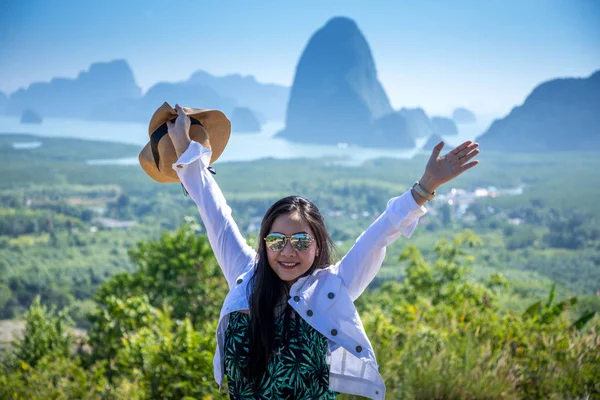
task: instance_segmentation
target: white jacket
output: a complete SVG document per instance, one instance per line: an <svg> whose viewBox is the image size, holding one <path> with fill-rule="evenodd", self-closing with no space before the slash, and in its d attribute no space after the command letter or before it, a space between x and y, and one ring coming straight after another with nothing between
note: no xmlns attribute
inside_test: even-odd
<svg viewBox="0 0 600 400"><path fill-rule="evenodd" d="M358 298L378 272L385 255L385 247L402 235L409 238L415 228L419 218L426 213L425 207L419 207L409 191L389 201L386 210L357 240L355 244L339 262L324 269L317 269L312 275L298 279L291 288L289 304L315 329L328 338L329 348L327 358L330 368L329 384L332 391L359 395L373 399L385 399L385 384L379 372L374 352L353 302ZM247 285L254 272L256 252L247 245L231 215L231 211L220 189L207 168L212 153L195 141L190 146L173 166L185 188L197 205L214 253L230 288L221 310L217 333L217 347L214 359L214 376L217 383L222 384L224 373L224 338L231 312L250 309L246 293Z"/></svg>

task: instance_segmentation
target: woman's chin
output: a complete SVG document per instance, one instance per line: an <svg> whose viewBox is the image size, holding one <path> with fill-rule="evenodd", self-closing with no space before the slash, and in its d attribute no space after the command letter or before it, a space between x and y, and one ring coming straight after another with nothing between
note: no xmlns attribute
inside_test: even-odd
<svg viewBox="0 0 600 400"><path fill-rule="evenodd" d="M277 273L278 277L282 280L288 282L292 282L296 280L302 275L298 272L300 271L288 270L281 270L281 269L277 271Z"/></svg>
<svg viewBox="0 0 600 400"><path fill-rule="evenodd" d="M284 281L289 282L293 282L295 281L306 272L307 269L301 268L301 263L293 267L284 267L279 265L275 271L279 278Z"/></svg>

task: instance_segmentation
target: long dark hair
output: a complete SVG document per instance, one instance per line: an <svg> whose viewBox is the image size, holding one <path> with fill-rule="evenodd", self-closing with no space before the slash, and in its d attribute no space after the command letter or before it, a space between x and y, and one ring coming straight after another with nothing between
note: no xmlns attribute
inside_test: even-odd
<svg viewBox="0 0 600 400"><path fill-rule="evenodd" d="M291 215L298 217L310 227L317 245L318 252L313 263L305 275L309 275L317 268L325 268L331 264L331 254L335 248L326 228L323 216L315 205L305 198L298 196L288 196L276 202L268 209L263 218L260 229L256 268L254 275L248 286L250 302L250 310L251 318L249 334L250 338L250 345L246 375L250 384L258 385L263 374L266 370L274 348L275 334L275 309L289 298L289 284L279 278L269 265L267 250L264 239L269 233L276 218L282 215ZM292 310L287 304L284 315L288 317Z"/></svg>

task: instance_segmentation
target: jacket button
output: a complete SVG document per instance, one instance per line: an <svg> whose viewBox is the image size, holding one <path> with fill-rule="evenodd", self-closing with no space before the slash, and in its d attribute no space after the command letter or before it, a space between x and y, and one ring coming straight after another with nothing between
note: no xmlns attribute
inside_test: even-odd
<svg viewBox="0 0 600 400"><path fill-rule="evenodd" d="M293 296L295 297L293 298L295 302L299 302L300 301L300 297L296 295L297 296Z"/></svg>
<svg viewBox="0 0 600 400"><path fill-rule="evenodd" d="M338 332L337 331L336 329L332 329L331 331L331 335L334 336L336 336Z"/></svg>
<svg viewBox="0 0 600 400"><path fill-rule="evenodd" d="M307 314L309 317L313 316L313 311L312 310L308 310L307 313Z"/></svg>
<svg viewBox="0 0 600 400"><path fill-rule="evenodd" d="M329 299L333 299L335 296L333 292L329 292L331 293L328 293L328 297Z"/></svg>
<svg viewBox="0 0 600 400"><path fill-rule="evenodd" d="M241 278L236 281L236 282L238 285L242 283L243 281L243 279Z"/></svg>
<svg viewBox="0 0 600 400"><path fill-rule="evenodd" d="M375 393L377 396L379 393L379 391L376 390Z"/></svg>
<svg viewBox="0 0 600 400"><path fill-rule="evenodd" d="M356 350L358 353L362 352L362 347L361 346L357 346L356 349Z"/></svg>

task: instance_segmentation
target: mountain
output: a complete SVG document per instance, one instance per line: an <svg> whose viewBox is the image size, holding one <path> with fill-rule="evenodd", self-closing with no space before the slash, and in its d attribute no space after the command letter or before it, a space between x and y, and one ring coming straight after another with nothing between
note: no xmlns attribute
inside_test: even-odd
<svg viewBox="0 0 600 400"><path fill-rule="evenodd" d="M258 82L253 76L244 76L237 74L229 75L220 77L214 76L204 71L197 71L188 79L187 84L197 84L209 87L221 95L235 100L237 104L244 106L257 111L268 120L275 121L283 121L285 117L285 112L290 90L288 87L280 85L263 83Z"/></svg>
<svg viewBox="0 0 600 400"><path fill-rule="evenodd" d="M562 78L545 82L536 87L521 106L515 107L505 118L494 121L488 130L476 140L488 150L509 150L515 152L585 150L597 149L600 144L600 70L585 78Z"/></svg>
<svg viewBox="0 0 600 400"><path fill-rule="evenodd" d="M42 116L41 116L33 110L27 109L28 110L24 110L21 116L20 123L25 124L41 124L43 120Z"/></svg>
<svg viewBox="0 0 600 400"><path fill-rule="evenodd" d="M399 114L405 118L407 123L408 132L412 138L417 138L426 137L430 136L433 132L433 130L430 119L422 108L409 109L407 108L403 108L399 110Z"/></svg>
<svg viewBox="0 0 600 400"><path fill-rule="evenodd" d="M8 96L2 92L0 92L0 115L5 113L6 108L8 100Z"/></svg>
<svg viewBox="0 0 600 400"><path fill-rule="evenodd" d="M148 122L152 114L162 103L166 101L173 106L178 103L183 106L201 108L212 108L222 110L226 115L230 115L236 104L235 100L224 97L211 88L203 85L183 83L160 82L154 85L140 98L133 99L125 98L116 100L95 106L90 112L88 118L96 120L113 120L144 122Z"/></svg>
<svg viewBox="0 0 600 400"><path fill-rule="evenodd" d="M143 95L140 87L137 86L132 70L125 60L116 61L92 63L88 71L82 71L76 79L56 78L48 82L35 82L25 89L19 89L7 98L0 92L0 114L21 115L26 109L31 109L46 117L65 117L109 121L128 121L147 122L154 111L166 100L173 105L177 103L191 107L208 108L216 108L230 115L237 105L249 107L258 117L282 121L289 89L281 85L259 83L251 76L230 75L223 77L216 77L202 71L195 72L186 82L160 82L154 85Z"/></svg>
<svg viewBox="0 0 600 400"><path fill-rule="evenodd" d="M181 82L160 82L154 85L139 99L121 99L96 106L91 112L89 118L101 120L105 119L147 122L152 114L162 103L166 101L173 106L178 103L183 106L199 108L216 109L220 110L231 118L235 108L239 105L244 103L238 98L227 96L224 92L235 94L235 90L227 90L227 86L221 83L226 82L232 83L233 76L220 78L212 76L203 72L197 72L193 76L203 76L207 79L191 79ZM264 85L256 82L253 77L245 77L241 80L246 83L238 93L244 98L248 98L252 95L244 96L244 87L254 90L254 96L257 102L262 98L266 99L269 93L273 93L273 99L280 100L286 97L276 93L283 87L275 85ZM260 109L269 113L271 103L251 103ZM199 83L203 81L209 82L210 84ZM252 106L247 108L255 110Z"/></svg>
<svg viewBox="0 0 600 400"><path fill-rule="evenodd" d="M259 132L261 128L261 125L258 118L252 111L252 110L246 107L234 107L231 117L232 132L243 132L248 133L255 132Z"/></svg>
<svg viewBox="0 0 600 400"><path fill-rule="evenodd" d="M431 117L431 123L432 129L434 134L441 136L458 135L458 130L456 125L452 119L444 117L439 117L433 116L435 117Z"/></svg>
<svg viewBox="0 0 600 400"><path fill-rule="evenodd" d="M407 119L398 112L392 112L394 113L387 114L375 120L372 125L373 125L372 130L368 139L374 143L381 144L379 145L385 147L408 148L412 148L416 145L414 139L410 134Z"/></svg>
<svg viewBox="0 0 600 400"><path fill-rule="evenodd" d="M28 88L17 90L9 96L5 113L13 115L21 115L25 109L33 109L46 117L54 116L80 118L85 118L94 106L123 98L135 99L141 97L141 90L135 82L132 70L124 60L115 60L117 61L93 63L87 71L82 71L76 79L62 78L56 78L48 82L39 82L31 84Z"/></svg>
<svg viewBox="0 0 600 400"><path fill-rule="evenodd" d="M476 117L474 113L466 108L462 107L458 108L453 111L452 118L456 124L471 124L476 122Z"/></svg>
<svg viewBox="0 0 600 400"><path fill-rule="evenodd" d="M298 62L288 104L286 118L286 127L277 135L292 141L328 144L345 143L376 147L387 146L391 143L403 143L405 139L395 140L394 136L408 134L393 123L373 123L393 111L388 98L378 79L375 64L368 43L354 21L344 17L335 17L329 21L311 37Z"/></svg>
<svg viewBox="0 0 600 400"><path fill-rule="evenodd" d="M436 145L440 143L440 142L444 140L438 135L437 134L433 134L433 135L429 137L426 143L426 144L420 149L427 152L431 152Z"/></svg>

